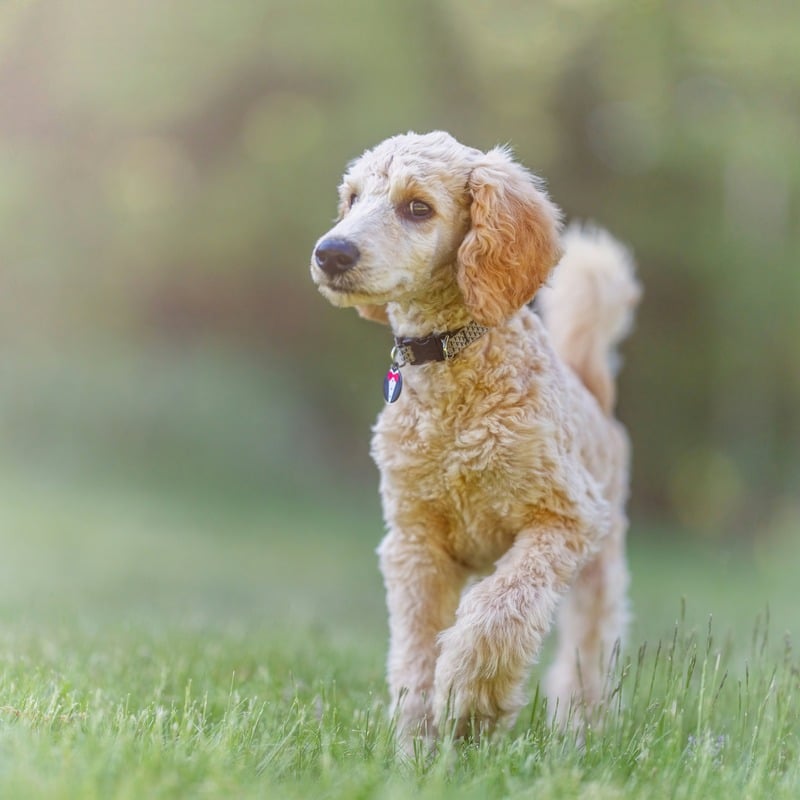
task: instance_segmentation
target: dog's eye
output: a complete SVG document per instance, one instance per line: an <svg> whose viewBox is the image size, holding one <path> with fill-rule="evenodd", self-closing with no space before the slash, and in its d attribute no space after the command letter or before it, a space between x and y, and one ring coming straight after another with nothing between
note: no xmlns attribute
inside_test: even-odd
<svg viewBox="0 0 800 800"><path fill-rule="evenodd" d="M352 193L349 198L348 203L349 207L353 208L352 207L358 199L358 195L356 193Z"/></svg>
<svg viewBox="0 0 800 800"><path fill-rule="evenodd" d="M423 201L417 199L410 201L407 207L407 212L409 216L418 219L423 219L432 215L433 211L432 207Z"/></svg>

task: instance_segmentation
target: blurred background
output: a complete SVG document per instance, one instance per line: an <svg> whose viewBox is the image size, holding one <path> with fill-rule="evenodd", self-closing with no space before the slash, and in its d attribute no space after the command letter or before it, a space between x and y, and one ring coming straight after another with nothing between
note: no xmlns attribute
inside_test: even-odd
<svg viewBox="0 0 800 800"><path fill-rule="evenodd" d="M645 289L636 329L625 347L619 410L634 439L634 558L685 571L684 546L705 548L711 581L760 574L765 589L749 598L755 614L800 537L800 153L800 6L792 2L638 2L634 0L307 2L296 0L8 0L0 5L0 504L0 607L6 615L76 596L147 606L169 585L189 608L258 605L277 618L276 602L292 602L311 617L339 602L383 621L381 603L366 611L362 599L381 595L372 549L381 535L376 472L366 453L390 346L388 331L328 305L309 282L311 246L335 216L336 185L346 162L390 134L443 128L474 147L510 143L521 160L544 178L569 218L593 219L632 245ZM321 590L312 602L301 589L286 601L285 583ZM668 605L682 592L670 583Z"/></svg>

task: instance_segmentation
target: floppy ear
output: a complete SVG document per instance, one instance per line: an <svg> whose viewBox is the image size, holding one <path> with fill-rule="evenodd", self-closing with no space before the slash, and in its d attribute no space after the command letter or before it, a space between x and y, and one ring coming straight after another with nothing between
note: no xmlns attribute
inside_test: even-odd
<svg viewBox="0 0 800 800"><path fill-rule="evenodd" d="M361 317L368 320L388 325L389 321L387 316L385 303L382 305L362 305L356 306L356 310Z"/></svg>
<svg viewBox="0 0 800 800"><path fill-rule="evenodd" d="M472 171L469 180L471 227L459 248L457 281L467 306L476 322L488 326L497 325L529 301L546 278L560 255L559 232L561 221L560 211L549 199L540 180L514 161L506 148L495 148L487 153Z"/></svg>

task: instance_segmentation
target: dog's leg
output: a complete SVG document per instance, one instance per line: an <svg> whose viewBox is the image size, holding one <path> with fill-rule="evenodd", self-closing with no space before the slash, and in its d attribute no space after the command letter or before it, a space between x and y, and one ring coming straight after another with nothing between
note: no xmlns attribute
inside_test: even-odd
<svg viewBox="0 0 800 800"><path fill-rule="evenodd" d="M629 579L624 552L625 523L619 522L602 545L602 549L582 568L559 613L559 643L555 661L548 674L546 684L549 708L556 719L564 725L570 717L578 725L597 705L603 698L605 683L624 634L628 616L626 599Z"/></svg>
<svg viewBox="0 0 800 800"><path fill-rule="evenodd" d="M543 637L549 629L558 599L572 581L583 555L583 537L556 526L524 530L519 534L512 548L497 562L495 572L482 580L464 594L458 607L456 623L440 635L441 652L436 667L434 698L434 712L437 719L454 726L456 736L467 734L473 721L477 732L490 730L496 725L511 725L525 701L525 683Z"/></svg>
<svg viewBox="0 0 800 800"><path fill-rule="evenodd" d="M397 714L398 732L402 743L409 747L414 735L431 736L435 734L431 715L434 672L438 650L437 635L452 622L466 575L465 570L442 551L421 538L390 534L383 540L379 549L380 563L386 587L390 629L390 644L388 662L388 679L393 713Z"/></svg>

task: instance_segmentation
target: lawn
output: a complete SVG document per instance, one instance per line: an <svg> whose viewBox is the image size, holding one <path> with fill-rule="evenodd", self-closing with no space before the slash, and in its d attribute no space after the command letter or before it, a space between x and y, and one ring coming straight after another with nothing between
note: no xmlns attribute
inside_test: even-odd
<svg viewBox="0 0 800 800"><path fill-rule="evenodd" d="M0 797L461 797L797 797L800 791L798 662L781 633L791 619L794 582L779 558L760 566L738 554L720 560L709 546L642 536L633 540L634 604L638 612L630 646L610 682L611 703L602 730L591 730L582 745L549 727L541 701L533 700L510 735L475 746L447 743L435 758L408 759L395 753L385 712L382 667L385 634L381 590L372 550L379 534L374 500L361 511L320 503L188 501L147 491L62 480L49 483L7 470L3 477L3 556L0 595ZM776 603L766 626L766 601Z"/></svg>
<svg viewBox="0 0 800 800"><path fill-rule="evenodd" d="M444 742L436 755L403 756L394 751L384 692L385 612L374 552L381 530L374 483L342 492L322 489L315 480L270 490L181 471L184 462L173 454L158 469L108 468L51 457L47 464L35 458L35 426L24 425L25 395L5 409L28 438L21 444L9 433L0 473L0 798L82 798L253 797L300 798L661 798L797 798L800 794L800 678L788 631L797 636L797 546L789 534L753 547L723 545L637 523L631 534L634 621L629 643L609 681L607 713L581 740L551 728L532 674L531 699L511 734L476 744ZM230 453L212 443L224 466L251 455L244 434ZM194 427L219 413L212 407L189 418ZM78 403L65 429L82 430ZM219 406L233 402L224 391Z"/></svg>

